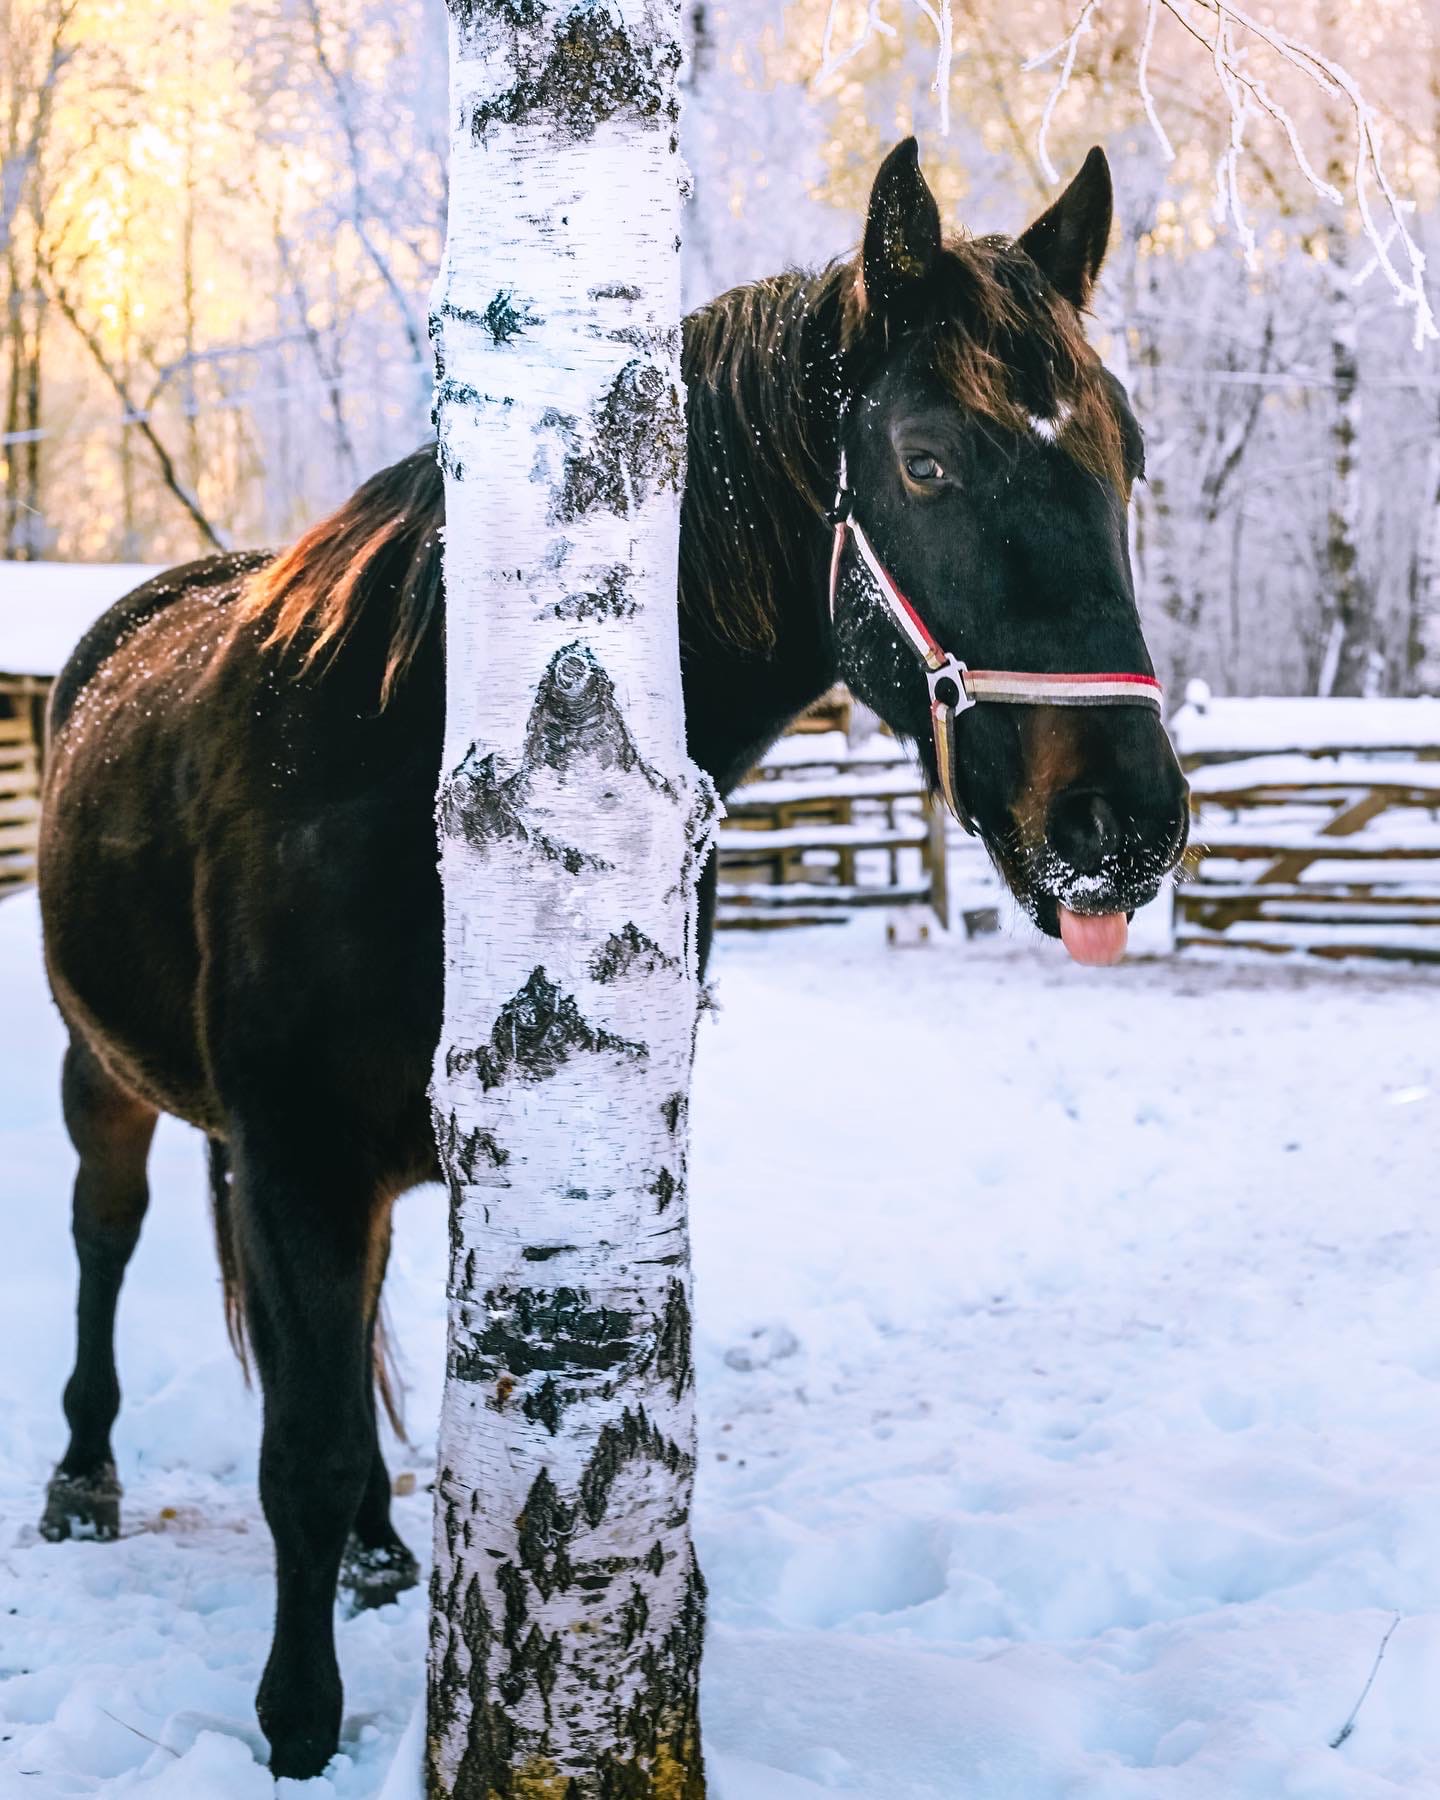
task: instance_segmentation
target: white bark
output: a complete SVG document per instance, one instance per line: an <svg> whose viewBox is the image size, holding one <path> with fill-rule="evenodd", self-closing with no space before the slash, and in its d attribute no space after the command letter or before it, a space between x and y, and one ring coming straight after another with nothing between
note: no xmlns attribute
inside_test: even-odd
<svg viewBox="0 0 1440 1800"><path fill-rule="evenodd" d="M427 1774L432 1796L702 1796L696 1700L703 1597L687 1531L694 1453L685 1168L687 1094L697 1002L695 891L716 803L685 751L677 643L676 571L684 428L678 359L680 163L675 134L679 4L622 0L552 12L524 0L452 0L451 193L447 253L436 291L437 413L447 495L447 722L439 812L445 908L445 1015L432 1095L453 1208L450 1331L439 1455Z"/></svg>
<svg viewBox="0 0 1440 1800"><path fill-rule="evenodd" d="M1414 623L1412 630L1414 662L1412 677L1415 693L1440 693L1440 420L1437 420L1426 463L1423 513L1417 546L1412 603Z"/></svg>

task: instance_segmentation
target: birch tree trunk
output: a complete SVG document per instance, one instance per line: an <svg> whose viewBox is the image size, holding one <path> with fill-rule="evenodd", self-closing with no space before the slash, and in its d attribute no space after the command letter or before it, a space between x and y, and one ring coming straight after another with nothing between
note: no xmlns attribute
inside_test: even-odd
<svg viewBox="0 0 1440 1800"><path fill-rule="evenodd" d="M1333 393L1329 425L1330 471L1323 567L1326 632L1316 686L1318 695L1360 696L1380 692L1384 671L1375 640L1375 598L1362 565L1360 545L1363 486L1359 462L1361 414L1359 355L1359 306L1353 278L1352 246L1343 217L1330 216L1325 229L1330 369ZM1346 177L1343 150L1350 124L1343 109L1332 103L1325 110L1332 147L1326 178L1337 187ZM1344 21L1338 6L1328 6L1323 19L1335 42L1344 42Z"/></svg>
<svg viewBox="0 0 1440 1800"><path fill-rule="evenodd" d="M1440 693L1440 418L1436 420L1426 465L1423 514L1419 529L1411 583L1410 692L1421 694Z"/></svg>
<svg viewBox="0 0 1440 1800"><path fill-rule="evenodd" d="M703 1795L697 1705L704 1594L688 1537L694 1449L685 1165L688 1085L697 1010L696 889L716 811L713 789L685 755L676 619L678 520L685 448L679 352L678 0L606 0L553 9L525 0L451 0L452 141L449 236L433 309L440 453L446 481L447 719L439 817L445 908L445 1015L433 1086L437 1133L452 1200L449 1341L439 1446L426 1773L433 1798L697 1800Z"/></svg>

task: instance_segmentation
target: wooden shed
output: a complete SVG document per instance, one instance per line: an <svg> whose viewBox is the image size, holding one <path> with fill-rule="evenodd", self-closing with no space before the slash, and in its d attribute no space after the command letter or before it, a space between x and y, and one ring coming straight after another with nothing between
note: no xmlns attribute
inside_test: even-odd
<svg viewBox="0 0 1440 1800"><path fill-rule="evenodd" d="M85 630L108 606L159 570L148 566L121 564L64 564L0 562L0 896L34 879L38 831L44 712L51 684Z"/></svg>

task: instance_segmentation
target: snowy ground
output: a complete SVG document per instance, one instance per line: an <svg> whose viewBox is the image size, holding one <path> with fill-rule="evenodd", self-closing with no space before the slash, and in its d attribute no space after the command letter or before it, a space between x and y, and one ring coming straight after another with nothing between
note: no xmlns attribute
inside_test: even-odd
<svg viewBox="0 0 1440 1800"><path fill-rule="evenodd" d="M1433 975L1180 960L1090 976L1025 942L886 951L870 927L723 942L720 1019L704 1030L695 1107L694 1184L703 1457L697 1528L713 1601L704 1700L714 1800L792 1800L835 1792L872 1800L1361 1800L1440 1793L1440 1247L1435 1174L1440 1101L1440 980ZM70 1357L69 1163L54 1099L58 1038L39 976L33 898L0 903L0 979L8 1063L0 1072L0 1798L137 1794L152 1800L250 1800L273 1794L251 1705L270 1625L270 1551L253 1492L257 1415L224 1348L197 1144L163 1127L154 1161L155 1204L122 1306L124 1542L50 1547L35 1539L41 1487L62 1442L58 1395ZM340 1626L347 1706L343 1753L325 1779L280 1793L356 1800L379 1793L419 1688L424 1645L420 1594ZM426 1479L443 1328L443 1207L432 1190L405 1202L390 1301L409 1372L416 1445L393 1464ZM1331 1750L1397 1614L1400 1620L1352 1736ZM429 1537L424 1491L398 1504L403 1529L418 1549Z"/></svg>

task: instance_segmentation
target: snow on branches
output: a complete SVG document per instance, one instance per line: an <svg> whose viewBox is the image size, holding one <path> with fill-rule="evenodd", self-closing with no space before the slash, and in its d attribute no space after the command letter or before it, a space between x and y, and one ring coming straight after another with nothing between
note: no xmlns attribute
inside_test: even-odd
<svg viewBox="0 0 1440 1800"><path fill-rule="evenodd" d="M1416 348L1440 336L1424 282L1425 258L1406 218L1410 207L1397 191L1381 148L1377 110L1347 66L1292 32L1228 0L1108 0L1082 0L1063 36L1022 64L1024 72L1057 67L1037 129L1037 158L1048 181L1060 180L1048 146L1054 112L1075 78L1085 38L1107 31L1117 42L1138 34L1136 79L1143 111L1167 163L1176 156L1151 87L1157 28L1163 12L1206 54L1228 111L1228 133L1215 165L1217 219L1229 218L1247 255L1255 251L1255 237L1242 200L1240 179L1250 125L1265 117L1282 133L1296 168L1315 195L1332 206L1343 206L1346 198L1334 179L1317 167L1296 114L1296 102L1281 99L1265 69L1299 77L1343 123L1348 147L1332 161L1351 163L1356 210L1373 255L1363 275L1380 269L1400 303L1412 309ZM821 77L831 75L864 48L875 31L894 36L894 27L880 15L881 0L867 0L863 21L849 42L837 48L840 20L849 0L829 0L823 40ZM947 133L954 47L953 0L913 0L935 31L937 42L934 80L941 133ZM1138 5L1143 3L1143 22L1134 33Z"/></svg>

